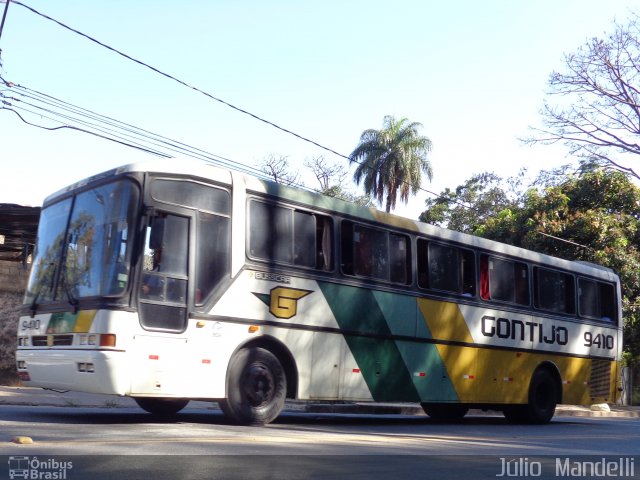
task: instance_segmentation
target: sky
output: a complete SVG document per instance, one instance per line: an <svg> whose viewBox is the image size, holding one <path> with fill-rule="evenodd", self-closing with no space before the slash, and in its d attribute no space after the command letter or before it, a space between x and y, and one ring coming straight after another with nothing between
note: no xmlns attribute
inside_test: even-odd
<svg viewBox="0 0 640 480"><path fill-rule="evenodd" d="M590 38L611 32L614 19L624 24L634 4L629 0L455 0L446 2L427 0L326 0L318 1L194 0L176 1L118 0L20 0L35 9L210 94L348 156L365 129L382 127L385 114L422 123L421 133L432 141L433 182L423 179L423 190L405 206L398 203L395 213L416 219L424 209L424 200L448 187L453 189L476 173L492 171L506 178L526 166L532 174L573 161L563 146L526 146L520 140L541 124L540 114L550 73L563 68L563 55L574 52ZM256 166L268 155L285 156L309 187L319 187L312 174L302 166L305 159L323 155L328 162L348 166L348 161L254 119L126 59L11 2L0 41L3 79L246 165ZM11 110L0 108L0 202L38 206L47 195L77 180L123 164L157 158L153 155L69 129L50 131L27 125ZM49 127L61 126L40 116L23 113L25 120Z"/></svg>

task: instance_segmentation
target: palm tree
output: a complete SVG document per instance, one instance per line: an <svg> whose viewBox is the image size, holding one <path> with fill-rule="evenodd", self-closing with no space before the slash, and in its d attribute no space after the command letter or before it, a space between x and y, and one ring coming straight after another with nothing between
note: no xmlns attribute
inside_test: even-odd
<svg viewBox="0 0 640 480"><path fill-rule="evenodd" d="M427 137L419 135L418 130L422 125L417 122L411 122L405 118L397 120L392 116L384 116L384 126L381 130L369 129L362 133L359 144L350 155L350 162L358 163L353 179L359 185L362 180L365 193L372 196L382 205L386 195L386 212L395 207L398 191L401 199L407 204L410 192L414 196L421 187L421 175L424 171L430 181L432 177L432 166L426 155L431 151L431 142Z"/></svg>

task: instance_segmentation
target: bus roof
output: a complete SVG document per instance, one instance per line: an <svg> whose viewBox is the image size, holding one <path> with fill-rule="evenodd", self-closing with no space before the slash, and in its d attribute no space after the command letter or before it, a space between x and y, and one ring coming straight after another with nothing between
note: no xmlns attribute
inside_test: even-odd
<svg viewBox="0 0 640 480"><path fill-rule="evenodd" d="M300 188L291 187L230 170L214 166L208 163L191 159L173 158L152 160L124 165L82 180L60 190L45 199L45 205L59 196L99 180L128 172L148 172L180 175L190 178L208 180L231 186L235 182L242 181L248 192L263 194L323 210L399 229L490 252L495 254L518 258L551 267L564 269L610 281L618 281L616 274L609 268L583 261L570 261L492 240L455 231L384 212L374 208L363 207L355 204Z"/></svg>

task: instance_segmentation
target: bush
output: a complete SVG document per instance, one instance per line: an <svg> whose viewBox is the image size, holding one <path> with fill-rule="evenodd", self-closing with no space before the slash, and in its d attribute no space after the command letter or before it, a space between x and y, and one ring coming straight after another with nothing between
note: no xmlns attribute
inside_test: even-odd
<svg viewBox="0 0 640 480"><path fill-rule="evenodd" d="M0 384L15 384L19 382L15 368L15 358L17 329L23 297L20 293L6 293L0 293Z"/></svg>

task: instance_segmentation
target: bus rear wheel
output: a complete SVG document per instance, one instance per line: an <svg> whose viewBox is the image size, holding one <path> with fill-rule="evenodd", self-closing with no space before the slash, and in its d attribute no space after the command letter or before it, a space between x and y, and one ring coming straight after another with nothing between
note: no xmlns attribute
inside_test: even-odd
<svg viewBox="0 0 640 480"><path fill-rule="evenodd" d="M424 411L427 415L435 420L449 421L460 420L467 414L469 409L467 406L459 404L434 404L422 403L421 405Z"/></svg>
<svg viewBox="0 0 640 480"><path fill-rule="evenodd" d="M551 373L545 369L538 369L534 373L531 379L528 395L528 403L525 405L516 405L506 406L504 410L504 414L507 420L513 423L542 424L549 423L555 414L555 410L559 396L559 392L557 382Z"/></svg>
<svg viewBox="0 0 640 480"><path fill-rule="evenodd" d="M261 348L244 348L237 352L230 364L227 379L227 398L221 401L220 405L224 413L235 423L246 425L263 425L269 423L279 416L284 406L287 388L286 376L283 368L277 357L268 350Z"/></svg>
<svg viewBox="0 0 640 480"><path fill-rule="evenodd" d="M138 397L133 398L141 408L149 413L160 416L169 416L177 414L180 411L189 403L189 399L173 398Z"/></svg>

